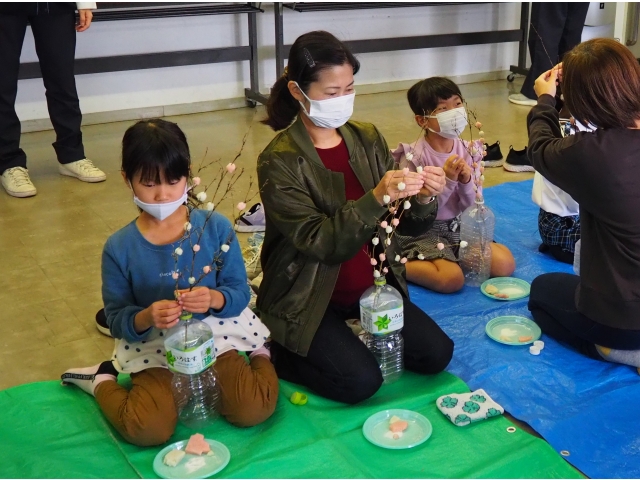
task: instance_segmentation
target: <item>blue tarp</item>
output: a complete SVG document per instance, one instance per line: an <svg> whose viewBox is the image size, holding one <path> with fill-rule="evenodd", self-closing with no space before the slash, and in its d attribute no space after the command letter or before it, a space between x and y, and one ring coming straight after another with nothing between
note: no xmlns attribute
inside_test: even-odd
<svg viewBox="0 0 640 480"><path fill-rule="evenodd" d="M412 300L434 318L455 343L454 357L447 370L463 379L472 390L482 388L515 417L529 424L547 440L558 452L566 450L570 454L565 458L590 478L640 478L640 377L634 368L590 359L543 335L545 347L539 356L532 356L525 346L506 346L493 341L485 333L485 323L498 316L513 314L532 318L527 308L527 299L510 302L501 302L487 298L476 288L466 287L456 294L442 295L411 285L410 292ZM508 245L518 263L514 276L530 282L539 274L551 272L572 272L571 266L556 261L551 257L538 252L540 238L537 229L538 208L531 200L532 181L505 184L484 190L486 202L496 215L496 241Z"/></svg>

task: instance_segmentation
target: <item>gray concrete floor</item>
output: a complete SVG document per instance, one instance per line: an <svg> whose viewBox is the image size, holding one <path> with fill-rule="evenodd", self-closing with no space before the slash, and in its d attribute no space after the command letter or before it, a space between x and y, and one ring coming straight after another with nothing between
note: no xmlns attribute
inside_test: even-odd
<svg viewBox="0 0 640 480"><path fill-rule="evenodd" d="M35 198L15 199L0 189L0 256L3 274L0 279L0 390L28 382L58 379L62 372L71 367L88 366L102 361L111 355L113 340L99 333L94 326L94 314L101 306L100 258L103 246L108 236L134 219L137 214L131 195L119 174L120 146L124 131L133 121L84 127L83 131L87 156L108 173L107 182L88 184L58 174L52 143L55 139L53 130L22 135L22 146L28 156L28 169L39 193ZM234 157L246 132L251 128L245 149L237 164L247 169L235 191L245 192L252 176L255 184L255 164L257 156L275 134L260 122L265 110L259 107L171 117L186 132L195 164L208 152L207 159L221 159L224 165ZM507 99L508 94L519 90L519 83L511 84L507 80L461 85L462 92L484 126L485 136L489 143L500 140L505 158L511 145L520 150L527 143L526 122L528 108L510 104ZM375 123L392 149L401 142L412 142L420 134L406 101L406 91L356 96L354 119ZM533 174L514 174L495 167L487 170L485 186L531 178ZM230 203L219 210L229 217L233 212ZM213 178L211 172L203 175L204 182Z"/></svg>

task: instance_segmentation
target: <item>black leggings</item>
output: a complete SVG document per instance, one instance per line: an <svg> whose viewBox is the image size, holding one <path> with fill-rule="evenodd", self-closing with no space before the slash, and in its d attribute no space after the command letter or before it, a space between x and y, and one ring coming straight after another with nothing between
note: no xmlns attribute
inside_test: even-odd
<svg viewBox="0 0 640 480"><path fill-rule="evenodd" d="M602 360L595 347L595 344L613 349L630 350L640 349L640 330L627 330L612 328L596 322L587 317L578 311L575 304L575 292L581 278L574 275L562 273L549 273L537 277L532 283L528 307L534 319L544 333L571 346L583 354L595 359Z"/></svg>
<svg viewBox="0 0 640 480"><path fill-rule="evenodd" d="M549 253L558 261L572 265L574 262L574 253L565 250L559 245L547 245L543 243L540 246L538 250L542 253Z"/></svg>
<svg viewBox="0 0 640 480"><path fill-rule="evenodd" d="M279 378L308 387L323 397L349 404L355 404L368 398L377 392L383 382L381 371L374 357L363 343L346 324L345 320L360 317L358 304L348 308L330 304L313 339L306 358L296 354L275 343L272 348L275 367ZM404 326L402 332L405 348L405 369L420 373L433 374L443 371L452 359L454 343L426 313L405 298L404 303Z"/></svg>

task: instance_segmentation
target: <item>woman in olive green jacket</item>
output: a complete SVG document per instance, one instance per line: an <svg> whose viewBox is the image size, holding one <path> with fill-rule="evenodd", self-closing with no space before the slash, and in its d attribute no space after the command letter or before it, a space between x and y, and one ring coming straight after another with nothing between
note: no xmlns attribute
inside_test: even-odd
<svg viewBox="0 0 640 480"><path fill-rule="evenodd" d="M271 329L275 367L280 378L307 386L322 396L347 403L356 403L372 396L381 386L383 379L375 358L344 321L359 316L359 298L373 282L373 267L367 250L388 208L384 201L408 198L411 204L403 213L398 229L405 235L418 235L429 229L435 218L437 206L434 196L442 192L446 180L441 168L427 167L424 172L406 174L394 169L394 162L384 138L372 124L349 121L355 95L353 78L360 64L342 43L327 32L311 32L298 38L290 50L288 68L272 89L265 122L275 130L282 130L264 150L258 159L258 176L266 218L266 230L261 259L264 275L256 301L262 320ZM453 343L432 319L408 300L404 264L396 260L397 246L394 238L386 250L388 266L387 281L401 292L404 298L404 318L405 364L408 369L424 373L436 373L447 367L452 355ZM380 238L387 237L381 228Z"/></svg>

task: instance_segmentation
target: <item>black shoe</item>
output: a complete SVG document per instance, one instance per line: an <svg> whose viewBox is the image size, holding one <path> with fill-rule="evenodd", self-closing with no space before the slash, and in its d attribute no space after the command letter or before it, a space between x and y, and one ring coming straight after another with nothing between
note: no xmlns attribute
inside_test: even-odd
<svg viewBox="0 0 640 480"><path fill-rule="evenodd" d="M98 311L95 318L96 322L96 327L100 333L110 337L112 336L108 325L106 320L106 316L104 308Z"/></svg>
<svg viewBox="0 0 640 480"><path fill-rule="evenodd" d="M500 149L500 142L496 141L493 145L489 145L485 143L486 151L487 155L484 157L485 167L491 168L494 167L499 167L504 164L503 155Z"/></svg>
<svg viewBox="0 0 640 480"><path fill-rule="evenodd" d="M535 170L531 164L528 158L527 153L527 146L522 150L516 150L510 145L508 154L506 160L503 166L504 169L511 172L534 172Z"/></svg>

